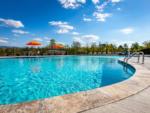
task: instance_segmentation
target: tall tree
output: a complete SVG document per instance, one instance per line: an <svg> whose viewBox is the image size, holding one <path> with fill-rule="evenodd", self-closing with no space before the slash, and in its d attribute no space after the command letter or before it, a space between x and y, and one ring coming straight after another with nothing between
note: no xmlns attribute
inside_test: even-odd
<svg viewBox="0 0 150 113"><path fill-rule="evenodd" d="M124 50L123 46L121 45L119 45L118 48L118 52L123 52Z"/></svg>
<svg viewBox="0 0 150 113"><path fill-rule="evenodd" d="M132 52L136 52L140 50L141 47L140 47L139 43L136 42L131 45L131 50Z"/></svg>
<svg viewBox="0 0 150 113"><path fill-rule="evenodd" d="M73 42L72 47L75 48L80 48L81 46L80 42L74 41Z"/></svg>
<svg viewBox="0 0 150 113"><path fill-rule="evenodd" d="M144 44L144 48L150 48L150 40L148 41L146 41L142 44Z"/></svg>
<svg viewBox="0 0 150 113"><path fill-rule="evenodd" d="M81 46L80 42L74 41L73 40L72 49L73 54L79 54L79 50L81 47Z"/></svg>

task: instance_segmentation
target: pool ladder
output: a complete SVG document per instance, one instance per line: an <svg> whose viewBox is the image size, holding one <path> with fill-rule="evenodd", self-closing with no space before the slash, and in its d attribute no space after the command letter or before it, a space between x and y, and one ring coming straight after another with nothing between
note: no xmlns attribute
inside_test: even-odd
<svg viewBox="0 0 150 113"><path fill-rule="evenodd" d="M128 63L128 60L135 56L136 55L137 55L137 59L138 57L137 62L138 63L140 63L140 57L142 54L142 64L144 64L145 57L144 52L136 52L132 53L132 54L127 56L124 58L124 62Z"/></svg>

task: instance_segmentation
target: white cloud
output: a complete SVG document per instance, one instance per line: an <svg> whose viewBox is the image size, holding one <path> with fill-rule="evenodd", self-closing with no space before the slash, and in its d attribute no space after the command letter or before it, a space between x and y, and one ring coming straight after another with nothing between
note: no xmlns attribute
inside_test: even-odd
<svg viewBox="0 0 150 113"><path fill-rule="evenodd" d="M41 38L34 38L33 40L39 41L43 41L43 39Z"/></svg>
<svg viewBox="0 0 150 113"><path fill-rule="evenodd" d="M69 30L67 29L61 29L57 30L57 33L60 34L64 34L69 33Z"/></svg>
<svg viewBox="0 0 150 113"><path fill-rule="evenodd" d="M58 0L63 7L67 9L75 9L82 5L86 3L86 0ZM113 4L121 2L123 0L106 0L100 5L98 6L103 10L108 4L109 3L113 3ZM97 5L102 1L99 0L90 0L96 5Z"/></svg>
<svg viewBox="0 0 150 113"><path fill-rule="evenodd" d="M106 7L111 3L116 4L122 1L123 0L105 0L102 4L98 5L96 5L97 11L99 12L103 12Z"/></svg>
<svg viewBox="0 0 150 113"><path fill-rule="evenodd" d="M39 37L33 38L33 40L41 42L44 42L49 43L51 38L46 36L44 37Z"/></svg>
<svg viewBox="0 0 150 113"><path fill-rule="evenodd" d="M21 35L15 34L13 34L13 36L18 37Z"/></svg>
<svg viewBox="0 0 150 113"><path fill-rule="evenodd" d="M46 43L50 43L50 41L48 40L46 40Z"/></svg>
<svg viewBox="0 0 150 113"><path fill-rule="evenodd" d="M8 40L9 38L4 37L0 37L0 39Z"/></svg>
<svg viewBox="0 0 150 113"><path fill-rule="evenodd" d="M59 0L59 1L62 5L64 8L69 9L73 9L77 8L83 4L87 3L86 2L86 0Z"/></svg>
<svg viewBox="0 0 150 113"><path fill-rule="evenodd" d="M73 26L69 25L67 22L57 21L56 21L49 22L50 25L57 26L61 28L63 28L73 30L74 29Z"/></svg>
<svg viewBox="0 0 150 113"><path fill-rule="evenodd" d="M119 40L112 40L111 43L113 43L117 45L117 46L127 44L130 48L132 44L133 43L136 41L127 40L129 41L121 40L123 41Z"/></svg>
<svg viewBox="0 0 150 113"><path fill-rule="evenodd" d="M97 0L93 0L91 1L95 4L97 4L101 1Z"/></svg>
<svg viewBox="0 0 150 113"><path fill-rule="evenodd" d="M50 38L48 37L44 37L45 40L50 40Z"/></svg>
<svg viewBox="0 0 150 113"><path fill-rule="evenodd" d="M112 16L112 14L108 13L106 13L94 12L93 15L94 16L96 17L97 21L105 22L107 18Z"/></svg>
<svg viewBox="0 0 150 113"><path fill-rule="evenodd" d="M7 43L9 42L5 39L0 39L0 43Z"/></svg>
<svg viewBox="0 0 150 113"><path fill-rule="evenodd" d="M83 34L82 39L89 42L95 42L100 39L99 38L99 37L95 35L84 35Z"/></svg>
<svg viewBox="0 0 150 113"><path fill-rule="evenodd" d="M29 32L21 30L12 30L13 33L20 34L28 34Z"/></svg>
<svg viewBox="0 0 150 113"><path fill-rule="evenodd" d="M58 21L52 21L48 23L50 24L50 25L58 27L57 33L62 34L69 33L72 29L73 31L74 27L70 25L66 22Z"/></svg>
<svg viewBox="0 0 150 113"><path fill-rule="evenodd" d="M117 8L118 11L121 11L121 8Z"/></svg>
<svg viewBox="0 0 150 113"><path fill-rule="evenodd" d="M120 30L120 32L127 35L133 33L134 31L134 29L130 27L126 28L124 28Z"/></svg>
<svg viewBox="0 0 150 113"><path fill-rule="evenodd" d="M83 37L75 37L74 36L73 41L77 42L81 42L79 43L84 44L85 43L82 38Z"/></svg>
<svg viewBox="0 0 150 113"><path fill-rule="evenodd" d="M83 21L88 22L93 21L91 20L93 19L84 17L83 20Z"/></svg>
<svg viewBox="0 0 150 113"><path fill-rule="evenodd" d="M121 2L121 0L111 0L112 3L117 3Z"/></svg>
<svg viewBox="0 0 150 113"><path fill-rule="evenodd" d="M2 25L11 27L18 28L24 27L23 23L21 21L10 19L6 19L0 18L0 24L2 24Z"/></svg>
<svg viewBox="0 0 150 113"><path fill-rule="evenodd" d="M99 12L103 12L106 7L110 2L110 0L106 0L108 1L105 1L101 4L100 5L96 5L96 7L98 11Z"/></svg>
<svg viewBox="0 0 150 113"><path fill-rule="evenodd" d="M99 41L99 36L95 35L91 35L93 34L89 35L85 35L77 37L73 37L75 38L72 40L79 42L83 45L87 44L91 44L91 43Z"/></svg>
<svg viewBox="0 0 150 113"><path fill-rule="evenodd" d="M72 35L79 35L81 33L76 32L72 32Z"/></svg>

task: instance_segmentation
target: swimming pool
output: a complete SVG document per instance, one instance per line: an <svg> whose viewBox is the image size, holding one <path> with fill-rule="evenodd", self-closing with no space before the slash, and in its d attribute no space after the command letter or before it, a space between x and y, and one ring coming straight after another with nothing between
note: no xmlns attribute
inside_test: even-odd
<svg viewBox="0 0 150 113"><path fill-rule="evenodd" d="M120 82L129 78L134 74L135 70L134 68L128 65L124 65L118 62L119 57L115 56L114 57L110 56L55 56L51 56L49 57L15 58L6 58L0 59L0 104L11 104L31 101L40 99L68 94L93 89Z"/></svg>

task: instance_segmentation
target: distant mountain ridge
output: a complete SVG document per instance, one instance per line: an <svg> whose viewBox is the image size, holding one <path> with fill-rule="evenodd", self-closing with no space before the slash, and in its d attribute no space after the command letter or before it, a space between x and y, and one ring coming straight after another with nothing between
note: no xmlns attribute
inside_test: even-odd
<svg viewBox="0 0 150 113"><path fill-rule="evenodd" d="M0 46L0 48L18 48L20 47L8 46Z"/></svg>

